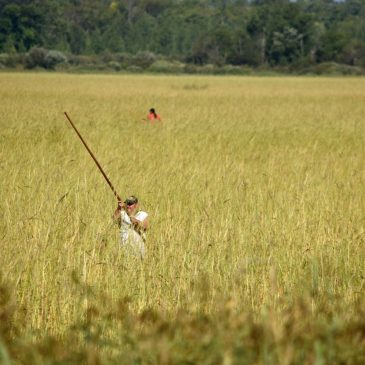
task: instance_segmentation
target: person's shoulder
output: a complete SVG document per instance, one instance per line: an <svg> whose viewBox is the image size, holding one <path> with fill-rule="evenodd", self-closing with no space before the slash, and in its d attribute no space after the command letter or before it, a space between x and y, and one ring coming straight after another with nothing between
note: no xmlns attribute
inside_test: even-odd
<svg viewBox="0 0 365 365"><path fill-rule="evenodd" d="M135 214L135 218L141 221L145 220L148 216L148 213L144 211L138 211L136 215Z"/></svg>
<svg viewBox="0 0 365 365"><path fill-rule="evenodd" d="M126 211L122 209L121 212L121 216L122 220L129 220L129 217Z"/></svg>

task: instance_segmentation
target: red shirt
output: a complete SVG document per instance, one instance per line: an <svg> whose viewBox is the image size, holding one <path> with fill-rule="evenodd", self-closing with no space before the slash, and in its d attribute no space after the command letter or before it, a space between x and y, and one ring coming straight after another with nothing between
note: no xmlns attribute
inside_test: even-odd
<svg viewBox="0 0 365 365"><path fill-rule="evenodd" d="M153 120L158 119L156 120L161 120L160 115L156 114L156 117L153 113L149 113L147 117L148 120Z"/></svg>

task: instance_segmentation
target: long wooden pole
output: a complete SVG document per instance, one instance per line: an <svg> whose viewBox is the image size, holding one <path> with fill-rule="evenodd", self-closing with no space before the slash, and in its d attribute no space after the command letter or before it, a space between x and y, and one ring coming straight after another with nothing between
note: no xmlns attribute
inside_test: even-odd
<svg viewBox="0 0 365 365"><path fill-rule="evenodd" d="M65 115L71 125L80 139L87 150L99 169L104 178L113 192L118 201L122 201L122 200L116 190L107 176L103 170L101 166L92 152L86 143L74 124L66 112L64 112Z"/></svg>

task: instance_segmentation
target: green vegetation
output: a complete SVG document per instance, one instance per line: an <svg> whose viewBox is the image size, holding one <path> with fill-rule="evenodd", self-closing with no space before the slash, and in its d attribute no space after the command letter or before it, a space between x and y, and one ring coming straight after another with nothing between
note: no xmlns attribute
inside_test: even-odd
<svg viewBox="0 0 365 365"><path fill-rule="evenodd" d="M0 364L6 364L303 364L362 364L365 358L364 273L365 210L364 189L365 134L364 113L365 81L361 78L286 78L88 75L2 72L0 76L0 168L2 178L0 182ZM63 111L67 111L86 139L121 196L136 194L151 218L146 259L142 262L124 256L118 244L118 229L110 220L116 205L115 198L64 117ZM141 122L152 105L162 115L162 124L151 125Z"/></svg>
<svg viewBox="0 0 365 365"><path fill-rule="evenodd" d="M105 70L136 72L141 71L179 73L223 73L246 74L247 68L260 71L269 69L289 73L341 73L345 69L340 65L346 65L345 73L363 74L365 65L365 0L347 0L343 1L329 0L262 0L258 1L236 0L84 0L80 1L66 0L0 0L0 67L64 69L96 71ZM316 66L330 62L337 65L336 69Z"/></svg>

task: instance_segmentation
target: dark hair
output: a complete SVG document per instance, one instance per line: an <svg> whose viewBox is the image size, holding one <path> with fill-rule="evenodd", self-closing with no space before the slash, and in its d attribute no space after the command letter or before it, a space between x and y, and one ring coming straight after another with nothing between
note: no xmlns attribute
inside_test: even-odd
<svg viewBox="0 0 365 365"><path fill-rule="evenodd" d="M152 108L150 109L150 113L152 113L156 119L157 117L157 115L154 108Z"/></svg>

